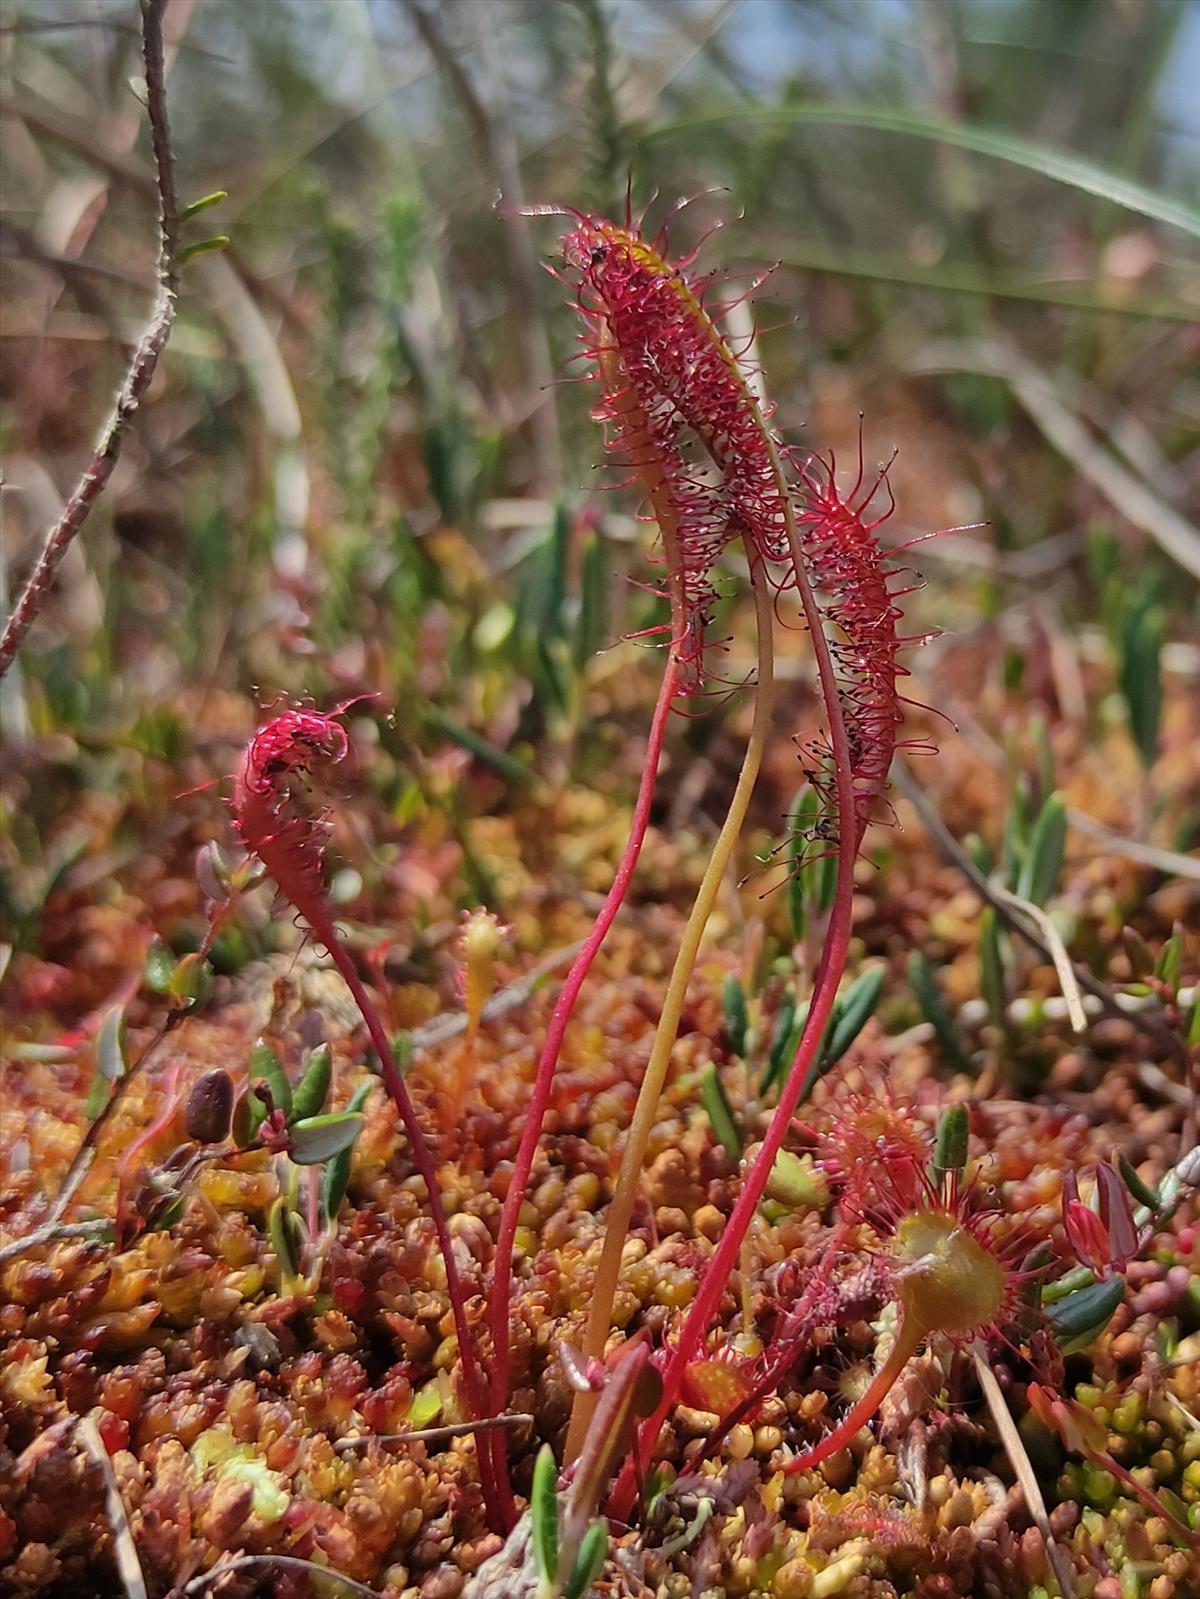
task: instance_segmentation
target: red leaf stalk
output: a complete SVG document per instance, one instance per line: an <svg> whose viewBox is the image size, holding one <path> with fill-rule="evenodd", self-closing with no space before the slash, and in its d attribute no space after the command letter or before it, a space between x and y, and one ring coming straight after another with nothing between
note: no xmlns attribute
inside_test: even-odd
<svg viewBox="0 0 1200 1599"><path fill-rule="evenodd" d="M502 1212L493 1264L490 1300L493 1359L489 1413L499 1415L507 1405L510 1363L509 1319L511 1299L514 1238L526 1192L563 1041L578 995L602 944L626 896L648 826L665 732L678 678L678 662L672 654L664 675L652 722L629 836L612 884L594 923L561 988L537 1065L533 1090L525 1115L521 1139ZM504 1439L497 1433L492 1438L493 1466L508 1516L512 1514Z"/></svg>
<svg viewBox="0 0 1200 1599"><path fill-rule="evenodd" d="M783 453L760 418L762 452L773 473L778 500L763 486L750 496L769 548L775 548L775 508L778 503L791 564L790 579L797 591L812 641L828 723L827 741L833 773L822 780L829 809L822 834L838 853L834 903L806 1022L773 1117L729 1220L710 1258L664 1374L664 1391L658 1408L641 1429L635 1456L624 1468L609 1506L615 1517L626 1520L633 1505L638 1472L647 1466L661 1426L676 1400L685 1372L706 1336L758 1206L823 1036L846 962L852 923L853 873L862 835L885 781L894 748L900 708L896 691L896 611L872 525L863 519L867 501L854 502L861 482L846 502L813 468L804 473L806 494L799 515L783 481ZM841 635L832 644L826 637L818 587L826 599L829 619Z"/></svg>
<svg viewBox="0 0 1200 1599"><path fill-rule="evenodd" d="M474 1419L482 1419L486 1412L480 1366L433 1159L380 1016L338 936L324 885L323 856L329 830L326 811L311 816L303 805L303 781L309 774L336 766L348 753L348 737L336 718L348 708L345 703L330 713L289 709L265 724L248 743L238 764L230 803L238 838L260 862L330 956L354 998L380 1062L381 1076L400 1113L415 1165L427 1188L430 1212L444 1264L468 1404ZM480 1478L492 1525L503 1523L486 1432L477 1435Z"/></svg>

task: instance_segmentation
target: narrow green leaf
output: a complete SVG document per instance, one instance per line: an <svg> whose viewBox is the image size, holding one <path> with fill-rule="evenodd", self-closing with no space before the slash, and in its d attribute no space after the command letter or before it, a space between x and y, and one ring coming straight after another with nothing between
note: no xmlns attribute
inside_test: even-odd
<svg viewBox="0 0 1200 1599"><path fill-rule="evenodd" d="M559 1533L559 1517L557 1491L557 1468L550 1444L543 1444L535 1463L529 1508L531 1521L531 1540L535 1563L539 1576L546 1585L556 1582L557 1574Z"/></svg>
<svg viewBox="0 0 1200 1599"><path fill-rule="evenodd" d="M432 729L440 733L513 782L524 783L533 775L528 767L490 742L481 735L449 718L437 709L431 709L428 714L428 720Z"/></svg>
<svg viewBox="0 0 1200 1599"><path fill-rule="evenodd" d="M179 222L183 224L188 222L203 211L220 203L228 198L228 191L222 190L215 190L185 205L179 215Z"/></svg>
<svg viewBox="0 0 1200 1599"><path fill-rule="evenodd" d="M1028 849L1018 885L1018 894L1041 907L1057 891L1061 877L1067 833L1067 811L1061 794L1053 793L1046 799L1031 830Z"/></svg>
<svg viewBox="0 0 1200 1599"><path fill-rule="evenodd" d="M962 1172L966 1164L969 1147L969 1117L965 1105L955 1105L947 1108L939 1120L932 1163L932 1172L935 1182L940 1182L943 1177L953 1172Z"/></svg>
<svg viewBox="0 0 1200 1599"><path fill-rule="evenodd" d="M348 1110L320 1115L292 1123L290 1127L291 1146L290 1153L292 1160L301 1165L315 1165L327 1160L350 1147L361 1131L365 1118Z"/></svg>
<svg viewBox="0 0 1200 1599"><path fill-rule="evenodd" d="M325 1043L312 1050L304 1066L299 1080L294 1090L292 1115L297 1121L318 1115L324 1107L332 1082L333 1057L330 1045Z"/></svg>
<svg viewBox="0 0 1200 1599"><path fill-rule="evenodd" d="M1177 925L1170 938L1165 941L1155 966L1155 975L1164 986L1173 993L1177 989L1182 970L1182 964L1184 940L1182 928Z"/></svg>
<svg viewBox="0 0 1200 1599"><path fill-rule="evenodd" d="M1157 1211L1161 1203L1161 1199L1157 1190L1149 1186L1139 1175L1132 1163L1124 1153L1119 1153L1118 1164L1121 1175L1132 1195L1142 1204L1152 1211Z"/></svg>
<svg viewBox="0 0 1200 1599"><path fill-rule="evenodd" d="M777 106L757 106L708 117L668 123L643 135L643 141L687 136L705 128L716 128L733 123L776 122L863 127L947 144L1011 164L1200 237L1200 210L1068 151L1062 151L1008 131L924 115L906 108L852 104L794 102Z"/></svg>
<svg viewBox="0 0 1200 1599"><path fill-rule="evenodd" d="M1056 762L1050 738L1048 725L1044 717L1037 716L1032 719L1032 734L1040 795L1044 801L1057 789Z"/></svg>
<svg viewBox="0 0 1200 1599"><path fill-rule="evenodd" d="M875 1011L881 994L886 970L882 964L866 968L856 979L841 1000L821 1051L826 1071L843 1058Z"/></svg>
<svg viewBox="0 0 1200 1599"><path fill-rule="evenodd" d="M921 951L913 951L909 958L907 970L910 984L925 1019L932 1027L948 1064L965 1073L972 1074L973 1068L959 1037L956 1024L943 998L932 967Z"/></svg>
<svg viewBox="0 0 1200 1599"><path fill-rule="evenodd" d="M749 1027L749 1023L745 993L738 975L731 972L726 975L723 991L724 1025L731 1052L740 1058L744 1058Z"/></svg>
<svg viewBox="0 0 1200 1599"><path fill-rule="evenodd" d="M608 1554L609 1542L609 1533L605 1522L598 1520L592 1522L582 1538L572 1574L564 1590L564 1599L584 1599L599 1576Z"/></svg>
<svg viewBox="0 0 1200 1599"><path fill-rule="evenodd" d="M230 242L229 235L222 234L186 245L178 250L174 258L174 263L177 268L181 268L193 259L203 254L221 251L227 248Z"/></svg>
<svg viewBox="0 0 1200 1599"><path fill-rule="evenodd" d="M1122 622L1119 683L1126 705L1132 734L1143 766L1148 770L1158 757L1163 699L1161 657L1165 636L1164 619L1160 608L1140 602L1130 607Z"/></svg>
<svg viewBox="0 0 1200 1599"><path fill-rule="evenodd" d="M603 646L609 629L609 557L604 541L597 532L587 538L582 554L580 576L580 599L575 644L575 658L577 669L582 669Z"/></svg>
<svg viewBox="0 0 1200 1599"><path fill-rule="evenodd" d="M789 1053L795 1022L797 1001L794 989L788 988L783 993L777 1011L772 1039L765 1068L761 1077L759 1088L760 1096L765 1096L783 1076L790 1058Z"/></svg>
<svg viewBox="0 0 1200 1599"><path fill-rule="evenodd" d="M713 1063L709 1061L700 1072L698 1085L700 1097L714 1134L725 1150L732 1165L736 1166L741 1156L742 1143L730 1102Z"/></svg>
<svg viewBox="0 0 1200 1599"><path fill-rule="evenodd" d="M273 1107L283 1111L285 1119L290 1121L293 1113L293 1095L291 1085L274 1050L260 1039L252 1049L248 1071L249 1080L252 1085L259 1081L264 1081L270 1091Z"/></svg>
<svg viewBox="0 0 1200 1599"><path fill-rule="evenodd" d="M994 907L986 906L980 915L979 951L981 993L986 1003L993 1025L1003 1030L1007 1024L1007 985L1001 927Z"/></svg>
<svg viewBox="0 0 1200 1599"><path fill-rule="evenodd" d="M269 1243L279 1262L284 1279L300 1276L300 1222L286 1195L280 1195L272 1204L268 1212L267 1230Z"/></svg>

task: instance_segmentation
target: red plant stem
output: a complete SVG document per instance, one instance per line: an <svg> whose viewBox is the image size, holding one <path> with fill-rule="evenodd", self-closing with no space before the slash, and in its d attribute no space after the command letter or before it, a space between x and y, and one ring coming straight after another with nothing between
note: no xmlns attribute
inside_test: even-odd
<svg viewBox="0 0 1200 1599"><path fill-rule="evenodd" d="M509 1323L514 1239L567 1026L580 991L603 942L625 898L640 855L649 820L664 739L679 672L678 660L672 651L663 679L651 725L629 836L610 889L593 925L560 990L540 1057L511 1180L505 1197L493 1265L490 1304L493 1356L490 1414L498 1416L507 1403L510 1362ZM503 1435L497 1432L492 1439L493 1467L503 1503L511 1518L512 1508Z"/></svg>
<svg viewBox="0 0 1200 1599"><path fill-rule="evenodd" d="M808 1450L787 1462L783 1469L790 1474L814 1469L848 1444L878 1409L920 1344L921 1334L918 1329L910 1329L907 1319L901 1326L890 1354L873 1378L864 1393L834 1430L826 1435Z"/></svg>
<svg viewBox="0 0 1200 1599"><path fill-rule="evenodd" d="M619 1475L608 1508L613 1519L627 1522L636 1495L638 1480L647 1467L663 1423L677 1397L684 1376L716 1312L797 1105L811 1063L821 1045L847 957L852 926L853 874L858 851L853 766L840 703L836 673L820 610L807 575L798 532L789 506L787 518L795 581L810 634L828 720L830 744L833 756L839 845L834 903L806 1023L775 1111L758 1155L744 1178L741 1194L700 1280L697 1293L663 1375L663 1395L656 1410L639 1431L635 1449Z"/></svg>
<svg viewBox="0 0 1200 1599"><path fill-rule="evenodd" d="M440 1192L434 1160L380 1018L329 916L316 917L312 907L305 908L314 936L325 946L356 1002L379 1059L382 1079L398 1110L406 1132L414 1165L425 1183L431 1215L445 1267L446 1281L459 1347L464 1385L473 1420L482 1420L486 1414L478 1353L466 1314L465 1299L453 1251L453 1244ZM491 1526L499 1531L504 1519L492 1467L492 1458L486 1431L475 1435L481 1484Z"/></svg>
<svg viewBox="0 0 1200 1599"><path fill-rule="evenodd" d="M45 599L61 561L86 520L116 465L127 429L151 383L174 320L177 284L175 261L178 237L178 210L165 95L165 75L162 21L166 0L141 0L146 102L156 169L160 230L157 293L151 320L139 339L113 409L91 457L57 522L47 532L42 551L0 635L0 679L8 671Z"/></svg>

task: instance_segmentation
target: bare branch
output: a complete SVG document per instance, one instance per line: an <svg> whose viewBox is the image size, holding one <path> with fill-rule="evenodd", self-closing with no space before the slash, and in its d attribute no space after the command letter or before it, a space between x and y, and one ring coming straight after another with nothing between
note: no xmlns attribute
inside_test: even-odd
<svg viewBox="0 0 1200 1599"><path fill-rule="evenodd" d="M363 1596L367 1599L379 1599L377 1591L334 1569L296 1556L272 1553L246 1554L222 1560L210 1570L190 1580L181 1591L185 1595L199 1594L233 1572L265 1567L273 1567L305 1573L334 1589L340 1586L351 1594Z"/></svg>
<svg viewBox="0 0 1200 1599"><path fill-rule="evenodd" d="M1002 921L1049 961L1055 963L1055 954L1040 932L1010 901L1010 896L997 890L951 833L904 762L898 758L893 763L891 775L896 788L912 804L927 832L946 860L959 868L982 900L992 905ZM1077 985L1098 1000L1105 1014L1114 1017L1135 1019L1138 1026L1155 1035L1174 1058L1187 1060L1180 1036L1160 1012L1132 1012L1121 1004L1116 994L1084 967L1071 963Z"/></svg>
<svg viewBox="0 0 1200 1599"><path fill-rule="evenodd" d="M148 1599L148 1592L130 1525L129 1517L109 1455L95 1422L89 1417L82 1417L77 1424L77 1437L98 1467L104 1480L107 1510L112 1530L114 1553L119 1574L128 1599Z"/></svg>
<svg viewBox="0 0 1200 1599"><path fill-rule="evenodd" d="M0 679L6 674L45 601L59 565L113 473L129 425L150 386L174 321L177 284L175 263L178 233L178 208L166 105L162 21L167 0L141 0L143 51L148 112L155 166L159 214L158 289L151 318L137 345L115 403L92 456L56 524L48 531L40 556L4 628L0 643Z"/></svg>
<svg viewBox="0 0 1200 1599"><path fill-rule="evenodd" d="M526 1413L507 1413L500 1416L396 1433L374 1434L343 1438L333 1442L332 1447L339 1454L375 1444L424 1442L439 1443L485 1431L519 1427L534 1422L534 1415Z"/></svg>

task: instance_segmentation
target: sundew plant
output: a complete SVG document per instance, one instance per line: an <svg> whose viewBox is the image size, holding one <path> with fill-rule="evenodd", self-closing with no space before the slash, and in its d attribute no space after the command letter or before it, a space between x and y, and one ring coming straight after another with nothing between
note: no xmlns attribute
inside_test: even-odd
<svg viewBox="0 0 1200 1599"><path fill-rule="evenodd" d="M350 0L14 0L0 32L6 278L0 796L0 1592L18 1599L685 1599L1200 1599L1200 865L1194 393L1194 211L1186 197L1190 101L1173 93L1194 36L1185 7L823 4Z"/></svg>

